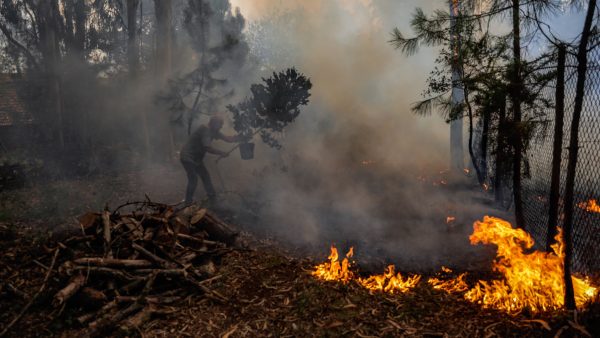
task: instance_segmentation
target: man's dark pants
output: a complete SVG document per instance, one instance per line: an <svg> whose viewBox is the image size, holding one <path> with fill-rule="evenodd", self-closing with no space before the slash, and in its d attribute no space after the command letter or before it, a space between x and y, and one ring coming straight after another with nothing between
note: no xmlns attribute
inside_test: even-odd
<svg viewBox="0 0 600 338"><path fill-rule="evenodd" d="M198 176L200 176L204 186L206 192L209 199L213 199L217 196L211 180L209 173L202 160L195 162L184 160L182 158L181 162L187 174L188 181L186 191L186 197L185 199L186 203L191 203L193 200L193 196L197 186Z"/></svg>

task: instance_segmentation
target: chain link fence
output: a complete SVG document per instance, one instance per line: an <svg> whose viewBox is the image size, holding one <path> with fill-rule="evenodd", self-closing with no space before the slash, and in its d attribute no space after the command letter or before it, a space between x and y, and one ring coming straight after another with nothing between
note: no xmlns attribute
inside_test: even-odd
<svg viewBox="0 0 600 338"><path fill-rule="evenodd" d="M577 165L574 201L573 244L573 270L582 273L592 273L600 270L600 48L594 48L588 56L588 66L583 107L579 129L579 152ZM523 196L523 204L525 216L525 227L542 249L547 241L550 201L551 174L552 170L555 108L548 108L543 122L548 124L543 128L539 128L539 132L533 137L524 159ZM558 226L562 225L563 218L565 181L569 154L568 148L575 94L577 61L575 55L567 53L566 59L564 101L564 118L562 146L562 156L560 166L560 192L558 206ZM556 83L554 82L544 89L544 97L553 103L556 93ZM597 45L600 39L596 37L589 45Z"/></svg>

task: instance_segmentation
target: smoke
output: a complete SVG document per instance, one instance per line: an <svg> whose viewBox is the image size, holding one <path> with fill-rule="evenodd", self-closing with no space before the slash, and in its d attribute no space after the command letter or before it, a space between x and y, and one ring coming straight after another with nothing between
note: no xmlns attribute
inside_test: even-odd
<svg viewBox="0 0 600 338"><path fill-rule="evenodd" d="M242 223L250 224L251 229L304 249L325 251L331 242L344 246L355 245L359 258L376 257L414 268L433 268L440 264L459 264L472 250L467 239L473 221L490 211L466 190L469 180L459 179L451 186L439 183L447 177L438 173L448 167L448 126L440 116L417 117L410 110L411 103L419 99L436 52L425 48L417 56L407 57L392 48L388 42L393 26L407 32L411 14L416 6L429 10L445 3L414 1L352 1L346 0L298 2L270 0L249 1L233 0L231 5L238 6L249 22L246 32L252 53L263 68L263 75L293 65L312 79L313 85L311 101L294 124L281 136L284 149L278 152L259 143L253 162L230 158L218 167L224 178L224 189L239 191L243 197L236 204L235 194L228 199L233 209L248 211ZM447 226L445 218L450 215L458 217L456 223ZM424 183L418 176L428 176Z"/></svg>
<svg viewBox="0 0 600 338"><path fill-rule="evenodd" d="M122 30L110 24L97 26L106 30L106 45L98 43L96 54L106 59L101 65L84 61L83 66L90 71L85 82L83 72L73 70L64 80L65 111L79 119L70 129L81 134L70 141L74 146L88 142L98 163L88 165L105 174L104 167L117 167L122 175L129 160L142 172L133 184L142 199L144 194L169 202L179 202L183 197L185 178L183 169L175 163L157 171L142 161L130 160L136 152L154 152L162 164L174 146L181 146L187 136L186 124L165 132L177 110L190 113L196 97L200 97L201 113L224 112L227 104L235 104L249 94L250 84L288 67L295 67L313 82L311 102L292 125L279 137L284 149L275 151L257 140L254 161L242 161L235 153L217 166L210 155L204 159L219 191L225 192L223 204L248 229L315 253L324 251L332 241L342 246L355 245L358 257L375 257L409 266L419 267L448 262L450 251L456 261L468 252L467 236L473 220L487 213L487 208L471 198L465 182L443 185L442 180L450 180L438 172L447 169L449 128L439 116L417 117L410 110L411 103L419 99L437 51L424 48L414 57L405 57L388 43L392 28L397 27L408 34L411 14L417 5L428 11L446 4L436 1L359 0L297 0L231 0L231 5L239 7L243 18L234 10L218 18L215 29L203 30L205 19L198 17L195 27L186 26L187 1L173 1L173 49L170 54L157 49L155 1L143 0L140 24L141 68L137 78L130 77L127 69L126 38L108 39ZM227 54L244 22L247 46L241 43L236 55ZM175 102L156 98L172 94L164 84L180 83ZM111 148L117 143L124 143L132 149L119 155ZM217 48L226 30L237 34ZM204 114L193 120L193 127L206 122L208 116ZM446 225L446 216L456 216L456 224ZM214 54L201 63L202 50ZM229 145L215 142L214 147L225 150ZM212 4L226 5L225 0L210 0ZM199 201L204 196L200 187L195 195ZM170 62L158 63L158 54ZM198 81L205 89L197 95ZM161 78L163 73L170 73L169 80ZM214 81L204 81L208 72ZM230 124L223 132L233 133ZM180 84L193 83L195 89ZM197 77L185 77L194 71ZM427 176L425 182L417 177Z"/></svg>

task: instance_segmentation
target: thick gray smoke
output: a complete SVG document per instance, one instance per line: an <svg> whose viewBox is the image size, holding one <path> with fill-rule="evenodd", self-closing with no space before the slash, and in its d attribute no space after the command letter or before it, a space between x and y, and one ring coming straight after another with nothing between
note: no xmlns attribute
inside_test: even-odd
<svg viewBox="0 0 600 338"><path fill-rule="evenodd" d="M410 110L411 103L418 100L436 53L424 48L416 57L406 57L388 45L389 33L394 26L407 31L411 13L418 6L429 9L446 4L441 1L349 1L345 0L289 2L260 0L256 1L232 1L250 21L246 32L252 53L266 76L270 71L295 66L311 78L314 85L310 104L280 139L285 148L277 152L259 143L254 161L242 161L237 158L227 159L219 165L224 181L223 190L240 192L241 199L234 193L227 199L236 210L247 210L242 223L251 224L251 229L303 248L326 251L332 241L341 246L355 245L358 258L375 257L415 268L434 268L441 264L458 264L471 249L467 239L473 221L490 212L466 192L464 184L444 185L447 175L438 173L448 167L448 126L439 116L417 117ZM457 220L447 225L446 216L455 216Z"/></svg>

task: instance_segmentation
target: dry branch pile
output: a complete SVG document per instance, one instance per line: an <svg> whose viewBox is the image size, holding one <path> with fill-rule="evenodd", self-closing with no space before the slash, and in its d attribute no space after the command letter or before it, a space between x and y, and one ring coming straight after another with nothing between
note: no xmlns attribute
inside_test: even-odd
<svg viewBox="0 0 600 338"><path fill-rule="evenodd" d="M95 336L117 329L124 332L135 331L153 315L168 312L169 305L176 303L193 294L200 294L217 302L227 302L224 296L206 286L206 282L215 278L216 266L222 255L229 251L228 247L237 244L237 231L205 209L193 206L178 209L172 206L149 202L138 202L122 206L111 212L107 209L100 213L88 213L79 218L82 234L57 242L56 248L47 250L53 257L48 274L57 267L60 290L53 296L52 305L61 312L68 306L87 309L87 313L78 315L77 321L86 328L85 336ZM22 313L14 318L17 322ZM135 209L124 213L125 209ZM43 291L45 280L39 294Z"/></svg>

